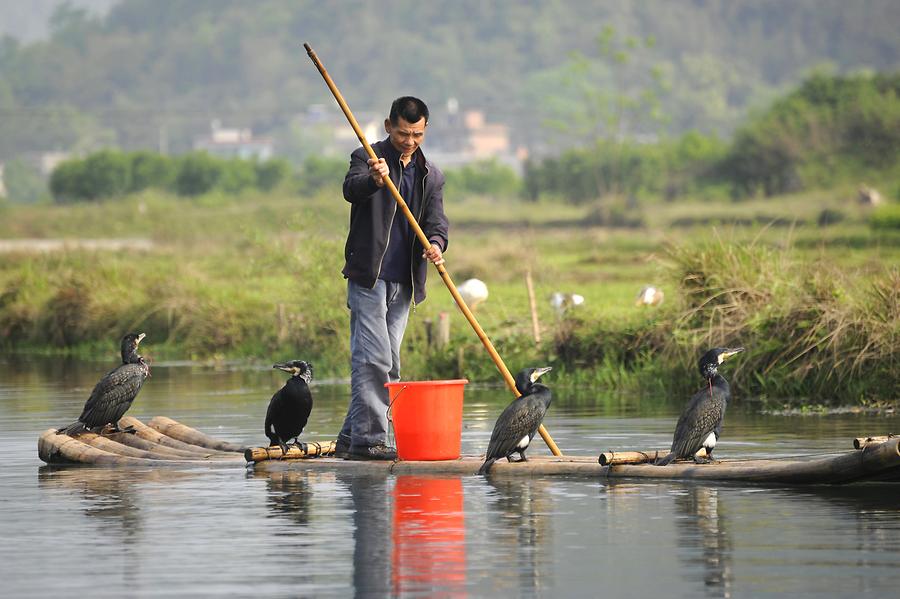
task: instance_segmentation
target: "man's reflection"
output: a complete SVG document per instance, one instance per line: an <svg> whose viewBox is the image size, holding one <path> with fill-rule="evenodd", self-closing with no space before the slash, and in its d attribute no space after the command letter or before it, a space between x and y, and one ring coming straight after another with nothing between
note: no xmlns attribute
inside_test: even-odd
<svg viewBox="0 0 900 599"><path fill-rule="evenodd" d="M391 577L391 540L389 476L385 473L350 474L338 472L336 476L338 481L344 484L350 493L353 505L353 535L354 541L353 564L353 588L356 597L381 596L389 596L392 584Z"/></svg>

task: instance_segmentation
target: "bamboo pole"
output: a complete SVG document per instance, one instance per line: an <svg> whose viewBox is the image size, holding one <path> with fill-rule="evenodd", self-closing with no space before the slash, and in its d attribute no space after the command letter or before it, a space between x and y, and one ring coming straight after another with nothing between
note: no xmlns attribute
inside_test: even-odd
<svg viewBox="0 0 900 599"><path fill-rule="evenodd" d="M441 264L435 266L452 296L488 352L504 379L507 385L517 397L521 396L515 385L515 380L489 339L462 298L445 267ZM362 130L340 92L314 51L307 42L304 47L329 88L370 158L377 160L377 156L367 141ZM429 248L431 244L392 181L388 177L383 180L424 248ZM563 455L558 447L542 424L538 432L555 456Z"/></svg>
<svg viewBox="0 0 900 599"><path fill-rule="evenodd" d="M301 447L293 446L289 446L287 454L284 454L280 446L274 446L251 448L246 448L244 452L245 461L254 463L269 460L278 460L307 459L316 457L334 455L336 442L332 441L329 442L311 442L301 443Z"/></svg>
<svg viewBox="0 0 900 599"><path fill-rule="evenodd" d="M609 451L599 454L598 463L603 466L623 464L636 464L651 463L658 459L667 456L670 450L662 449L664 450L644 451ZM706 458L706 448L701 448L695 455L700 458Z"/></svg>
<svg viewBox="0 0 900 599"><path fill-rule="evenodd" d="M853 443L854 449L863 449L868 445L875 444L879 444L887 441L895 436L894 434L890 434L886 436L864 437L854 438Z"/></svg>
<svg viewBox="0 0 900 599"><path fill-rule="evenodd" d="M896 473L900 466L900 439L896 437L880 444L867 446L861 450L806 460L792 459L747 460L723 461L710 464L695 464L687 462L673 463L666 466L655 466L647 464L635 465L625 464L608 466L607 478L684 479L694 479L789 484L838 484L877 479L887 474Z"/></svg>

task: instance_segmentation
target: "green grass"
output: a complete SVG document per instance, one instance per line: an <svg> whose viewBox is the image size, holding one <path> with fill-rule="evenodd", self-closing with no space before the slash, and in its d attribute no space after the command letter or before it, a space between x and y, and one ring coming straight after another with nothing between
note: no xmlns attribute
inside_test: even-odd
<svg viewBox="0 0 900 599"><path fill-rule="evenodd" d="M655 389L693 388L696 356L709 345L733 343L749 347L731 371L744 392L779 399L786 395L816 402L894 400L900 395L897 379L897 276L890 266L900 264L900 233L870 226L871 214L852 201L854 190L849 188L740 203L704 201L641 204L635 213L644 228L608 228L591 225L597 206L480 198L445 200L452 231L446 266L457 284L473 276L487 282L491 297L476 309L476 316L512 371L531 364L553 364L570 383ZM0 261L0 340L7 351L60 351L88 353L112 346L124 331L140 329L148 334L145 351L154 358L242 358L271 361L295 357L315 360L319 375L347 377L348 321L341 267L349 208L335 188L310 198L281 195L208 196L192 201L154 193L101 203L60 206L4 206L0 238L139 238L153 241L150 251L118 252L71 250L64 253L6 253ZM413 378L464 376L472 380L499 381L494 365L435 274L429 277L428 299L412 314L404 348L404 375ZM450 346L439 349L426 345L426 320L436 321L446 311L453 325ZM561 318L546 301L553 291L577 292L587 303ZM659 308L637 308L633 300L644 284L662 285L667 299ZM534 342L524 276L532 272L542 336L540 345ZM816 221L824 209L842 212L839 223L820 227Z"/></svg>

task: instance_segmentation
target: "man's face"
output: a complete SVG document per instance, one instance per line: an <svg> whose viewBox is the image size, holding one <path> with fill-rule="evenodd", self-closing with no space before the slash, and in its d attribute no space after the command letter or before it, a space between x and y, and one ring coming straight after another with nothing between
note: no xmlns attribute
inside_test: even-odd
<svg viewBox="0 0 900 599"><path fill-rule="evenodd" d="M398 121L396 125L392 123L389 118L385 120L385 130L393 147L401 153L402 157L406 158L412 155L424 139L426 127L426 121L423 117L415 123L410 123L402 117L398 117Z"/></svg>

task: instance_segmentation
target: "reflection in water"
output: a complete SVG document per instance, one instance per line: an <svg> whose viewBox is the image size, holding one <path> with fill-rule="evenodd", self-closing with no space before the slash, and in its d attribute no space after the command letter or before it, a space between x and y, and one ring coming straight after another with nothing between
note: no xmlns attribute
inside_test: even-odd
<svg viewBox="0 0 900 599"><path fill-rule="evenodd" d="M392 582L394 595L424 594L431 595L437 593L458 596L465 594L466 580L466 555L465 522L462 482L460 478L441 478L418 476L398 476L394 490Z"/></svg>
<svg viewBox="0 0 900 599"><path fill-rule="evenodd" d="M679 555L688 570L700 559L703 567L703 580L707 596L727 598L731 597L733 584L732 543L728 529L728 522L719 500L719 489L710 487L690 485L683 489L679 489L674 498L679 538Z"/></svg>
<svg viewBox="0 0 900 599"><path fill-rule="evenodd" d="M494 492L492 496L494 505L492 511L497 520L491 527L491 533L498 547L509 553L508 563L517 569L517 590L519 596L532 596L553 586L552 567L541 568L540 555L553 555L551 518L554 507L549 488L551 483L545 479L519 479L511 477L492 476L487 479Z"/></svg>
<svg viewBox="0 0 900 599"><path fill-rule="evenodd" d="M310 521L312 492L309 478L311 473L302 471L283 470L279 471L255 473L251 470L247 476L265 479L267 492L266 497L268 507L273 515L283 517L300 526L307 526Z"/></svg>
<svg viewBox="0 0 900 599"><path fill-rule="evenodd" d="M356 597L453 595L460 596L466 593L466 543L462 480L458 478L441 478L421 476L399 476L395 478L384 474L347 474L338 472L335 477L349 490L353 505L354 544L353 557L353 588Z"/></svg>
<svg viewBox="0 0 900 599"><path fill-rule="evenodd" d="M132 542L140 536L142 525L141 511L137 501L139 493L134 484L158 477L161 472L132 472L127 476L123 476L122 472L106 468L61 467L43 466L38 469L38 479L40 487L51 489L63 489L77 493L82 497L81 505L85 514L96 521L103 533Z"/></svg>
<svg viewBox="0 0 900 599"><path fill-rule="evenodd" d="M374 473L370 475L352 475L338 472L336 478L349 490L353 505L353 534L354 540L353 563L353 586L356 597L381 596L388 596L391 588L390 568L391 564L389 478L385 473Z"/></svg>
<svg viewBox="0 0 900 599"><path fill-rule="evenodd" d="M126 585L134 583L139 577L141 570L141 561L138 551L144 541L143 516L139 500L143 492L139 485L148 482L168 482L185 474L162 469L124 472L116 469L104 468L43 466L38 469L38 485L45 490L64 490L81 496L80 504L85 515L92 521L98 524L98 534L92 535L98 543L116 545L118 549L115 554L122 559L120 563L103 562L102 570L121 574Z"/></svg>

